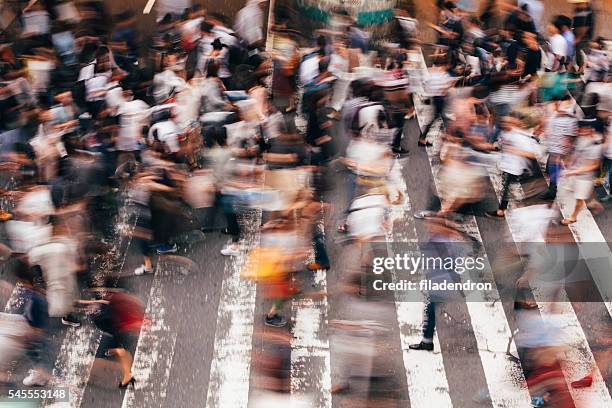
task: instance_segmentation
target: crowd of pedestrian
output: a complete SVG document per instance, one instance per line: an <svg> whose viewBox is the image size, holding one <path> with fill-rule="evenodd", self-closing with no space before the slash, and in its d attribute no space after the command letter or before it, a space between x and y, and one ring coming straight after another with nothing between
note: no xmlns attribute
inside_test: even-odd
<svg viewBox="0 0 612 408"><path fill-rule="evenodd" d="M297 28L292 10L278 6L267 39L264 33L264 0L249 0L233 21L196 5L160 1L152 36L142 34L131 11L111 16L102 1L30 1L15 26L0 36L0 161L3 201L1 220L11 269L26 297L24 314L1 316L12 329L3 334L2 379L8 381L11 361L27 351L33 366L23 385L44 386L52 377L45 350L46 330L53 318L77 330L86 315L112 339L107 355L120 361L122 389L134 383L128 337L137 335L145 319L140 301L99 270L99 257L123 232L116 228L123 207L130 206L129 233L143 263L132 274L154 274L155 256L177 252L183 232L221 229L231 237L219 256L246 258L241 277L257 282L268 303L264 324L279 330L266 335L277 354L257 360L264 389L288 392L289 337L282 330L287 324L287 303L298 296L339 296L346 301L347 318L332 322L340 346L342 378L331 391L350 391L351 377L372 373L378 339L390 333L379 320L385 306L364 296L362 275L371 261L376 241L384 240L392 229L391 207L404 202L405 194L428 194L403 190L399 161L419 150L440 156L439 184L430 207L414 215L426 221L431 243L470 240L457 217L467 212L503 220L518 197L511 197L512 185L545 176L547 187L535 195L547 208L554 209L564 182L572 186L574 207L565 217L551 219L540 231L576 223L584 210L596 215L610 198L611 156L609 61L606 39L596 37L595 16L588 0L577 1L573 17L559 15L545 22L541 0L490 1L480 15L451 1L438 1L439 19L431 25L439 37L434 44L422 44L417 37L419 22L397 9L391 33L383 38L338 9L327 26L307 36ZM334 264L326 249L332 233L360 250L354 270L334 293L310 294L293 277L305 270L312 274L330 269ZM525 341L521 346L529 353L528 382L556 371L561 345ZM426 302L423 340L411 349L433 351L436 308L443 298ZM498 208L478 211L487 200L484 186L493 167L502 174ZM534 403L569 406L559 385L550 380L534 398ZM405 131L407 121L415 120L425 105L432 112L415 141ZM524 316L523 337L538 329ZM534 305L522 300L517 308L527 315ZM589 387L591 374L571 386ZM333 212L336 231L324 228ZM330 192L340 190L343 198L332 203ZM254 248L250 239L255 233L260 237ZM336 183L341 168L343 183Z"/></svg>

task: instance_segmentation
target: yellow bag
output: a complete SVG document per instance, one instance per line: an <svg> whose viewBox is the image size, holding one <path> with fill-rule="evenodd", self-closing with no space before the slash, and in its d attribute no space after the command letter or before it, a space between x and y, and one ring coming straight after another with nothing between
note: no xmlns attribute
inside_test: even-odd
<svg viewBox="0 0 612 408"><path fill-rule="evenodd" d="M279 248L275 247L258 247L251 250L248 255L246 261L242 267L241 272L241 278L258 282L268 282L277 280L280 275L282 275L283 267L283 255Z"/></svg>

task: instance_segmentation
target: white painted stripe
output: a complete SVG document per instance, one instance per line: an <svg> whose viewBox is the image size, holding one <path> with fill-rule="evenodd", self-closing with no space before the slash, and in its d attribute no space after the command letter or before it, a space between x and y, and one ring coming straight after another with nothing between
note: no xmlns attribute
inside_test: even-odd
<svg viewBox="0 0 612 408"><path fill-rule="evenodd" d="M257 210L257 215L248 219L246 229L249 234L246 238L246 245L242 247L240 256L229 259L226 263L225 273L226 277L222 283L215 336L213 360L211 364L210 377L206 402L206 408L222 408L227 407L246 408L248 403L253 328L256 293L256 286L254 282L241 279L240 270L246 259L248 250L259 241L259 227L261 219L261 212Z"/></svg>
<svg viewBox="0 0 612 408"><path fill-rule="evenodd" d="M595 284L599 290L609 314L612 315L612 274L609 273L612 269L612 253L609 248L605 238L594 219L592 213L586 207L579 213L576 223L570 225L569 227L581 251L581 257L585 260ZM569 217L573 211L575 203L573 192L569 189L568 180L562 178L558 188L557 203L564 217Z"/></svg>
<svg viewBox="0 0 612 408"><path fill-rule="evenodd" d="M25 302L25 288L18 282L14 287L11 294L9 299L6 304L4 310L5 313L15 313L22 308Z"/></svg>
<svg viewBox="0 0 612 408"><path fill-rule="evenodd" d="M450 393L437 332L434 333L434 352L409 351L409 345L419 343L422 337L422 317L425 304L421 302L396 300L395 304L400 338L400 342L406 375L410 404L411 408L452 407ZM404 200L402 204L392 206L391 216L393 223L393 230L390 237L393 242L419 242L413 218L408 215L411 207L405 180L402 175L401 168L402 160L397 160L395 167L400 171L398 188L404 195ZM392 270L392 281L398 281L394 270Z"/></svg>
<svg viewBox="0 0 612 408"><path fill-rule="evenodd" d="M520 407L529 406L530 399L521 365L506 358L506 350L511 333L507 320L492 274L490 265L487 260L481 281L492 283L493 290L478 295L483 295L486 301L476 299L466 302L478 348L492 403L497 407ZM437 189L438 185L437 173L440 167L434 152L439 150L441 139L438 130L435 134L434 146L426 148ZM481 243L483 242L474 216L466 216L463 225L467 231ZM419 97L415 97L415 104L420 127L423 129L425 123L424 118L425 108ZM516 345L512 339L510 346L510 351L516 354Z"/></svg>
<svg viewBox="0 0 612 408"><path fill-rule="evenodd" d="M327 332L320 330L327 326L327 320L328 306L327 297L323 296L319 299L304 298L293 300L291 308L293 319L293 324L291 346L291 388L292 400L297 397L297 401L311 400L311 406L319 408L331 408L331 380L330 347ZM327 292L326 270L314 271L314 278L313 292Z"/></svg>
<svg viewBox="0 0 612 408"><path fill-rule="evenodd" d="M121 408L164 406L168 405L165 399L167 390L178 331L176 327L171 327L166 318L166 310L171 304L174 299L168 299L163 293L163 274L160 270L162 262L158 262L153 282L151 287L145 314L149 320L143 327L139 336L132 367L132 373L137 382L134 387L130 387L126 390Z"/></svg>
<svg viewBox="0 0 612 408"><path fill-rule="evenodd" d="M53 370L53 377L50 382L50 387L68 387L70 391L70 407L75 408L80 407L85 390L89 380L95 357L101 338L101 332L91 324L84 324L78 328L68 328L57 355ZM108 263L100 268L101 272L96 278L103 281L105 274L111 270L112 258L121 259L120 270L122 270L126 260L132 236L130 232L132 227L128 222L130 214L129 210L125 205L120 211L115 227L115 231L120 238L110 252L111 256L108 259ZM53 403L47 399L42 405Z"/></svg>
<svg viewBox="0 0 612 408"><path fill-rule="evenodd" d="M145 15L150 13L154 5L156 0L148 0L143 10L143 14L145 14Z"/></svg>
<svg viewBox="0 0 612 408"><path fill-rule="evenodd" d="M545 301L551 298L552 294L548 294L543 290L532 286L532 292L544 319L561 319L567 326L558 334L559 338L567 342L566 358L561 361L561 367L564 373L569 391L577 408L584 407L602 407L612 406L612 400L602 376L597 366L593 355L579 321L564 289L560 289L558 301L553 303ZM511 196L508 206L509 210L506 219L511 234L515 242L519 242L517 238L521 228L516 216L514 216L512 211L516 206L516 200ZM577 389L571 387L571 382L580 379L595 368L592 387ZM500 200L502 187L501 176L495 169L489 169L489 174L497 196ZM516 182L514 186L518 198L524 197L524 193L520 184Z"/></svg>

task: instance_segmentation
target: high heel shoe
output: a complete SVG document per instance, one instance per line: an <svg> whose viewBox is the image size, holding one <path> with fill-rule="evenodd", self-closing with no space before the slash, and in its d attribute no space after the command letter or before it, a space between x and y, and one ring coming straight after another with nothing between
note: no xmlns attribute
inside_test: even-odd
<svg viewBox="0 0 612 408"><path fill-rule="evenodd" d="M119 388L121 389L125 389L130 385L132 385L133 388L136 381L134 377L131 377L129 381L125 383L120 382L119 384Z"/></svg>

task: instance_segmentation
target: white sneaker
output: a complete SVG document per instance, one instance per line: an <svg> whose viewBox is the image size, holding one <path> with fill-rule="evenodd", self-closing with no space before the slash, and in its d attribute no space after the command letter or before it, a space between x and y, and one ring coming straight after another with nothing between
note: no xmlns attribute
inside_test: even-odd
<svg viewBox="0 0 612 408"><path fill-rule="evenodd" d="M222 255L227 256L236 256L240 255L239 245L235 244L231 244L229 245L228 245L220 251Z"/></svg>
<svg viewBox="0 0 612 408"><path fill-rule="evenodd" d="M134 274L138 276L151 273L154 271L151 269L145 269L147 268L143 265L142 265L134 270Z"/></svg>
<svg viewBox="0 0 612 408"><path fill-rule="evenodd" d="M22 382L24 386L30 387L37 386L41 387L46 385L48 381L47 376L32 368L29 372L28 377L24 378Z"/></svg>

